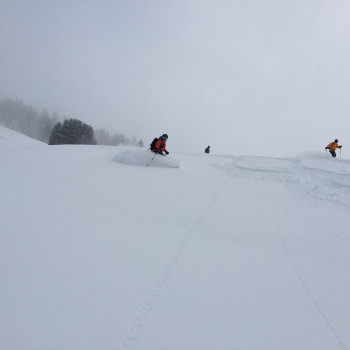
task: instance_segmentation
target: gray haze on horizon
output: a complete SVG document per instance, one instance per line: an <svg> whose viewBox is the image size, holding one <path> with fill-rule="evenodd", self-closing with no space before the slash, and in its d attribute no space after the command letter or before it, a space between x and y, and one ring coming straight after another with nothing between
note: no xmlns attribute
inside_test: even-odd
<svg viewBox="0 0 350 350"><path fill-rule="evenodd" d="M87 122L94 127L142 138L146 144L162 133L169 133L168 150L202 152L207 145L211 145L213 153L276 156L293 156L306 150L323 150L325 145L336 137L344 146L343 153L346 157L346 144L350 144L350 67L350 2L343 0L275 1L247 0L228 1L220 0L124 0L75 0L1 0L0 5L0 98L18 98L28 104Z"/></svg>

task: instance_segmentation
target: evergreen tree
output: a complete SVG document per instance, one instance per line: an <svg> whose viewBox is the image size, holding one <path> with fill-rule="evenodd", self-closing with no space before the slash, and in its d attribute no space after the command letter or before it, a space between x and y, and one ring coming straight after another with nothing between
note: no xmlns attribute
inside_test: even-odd
<svg viewBox="0 0 350 350"><path fill-rule="evenodd" d="M51 134L49 142L50 145L65 144L77 144L96 145L97 143L94 137L94 132L91 126L86 124L79 120L75 119L65 119L62 125L60 122L56 124Z"/></svg>
<svg viewBox="0 0 350 350"><path fill-rule="evenodd" d="M62 128L62 125L59 121L54 127L51 133L49 140L49 145L54 145L61 144L62 137L61 132Z"/></svg>

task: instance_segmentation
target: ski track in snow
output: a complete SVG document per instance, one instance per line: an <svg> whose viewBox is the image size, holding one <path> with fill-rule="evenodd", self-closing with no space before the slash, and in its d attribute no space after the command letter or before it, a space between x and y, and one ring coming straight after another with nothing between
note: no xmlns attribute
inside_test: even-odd
<svg viewBox="0 0 350 350"><path fill-rule="evenodd" d="M292 159L288 160L282 159L271 159L270 162L274 167L277 164L283 163L288 166L282 171L267 171L264 169L254 168L254 163L250 166L239 166L240 161L248 163L251 161L241 157L233 161L233 167L239 171L244 173L244 176L249 176L249 172L258 172L262 173L261 180L264 180L270 176L274 179L284 183L291 192L295 193L300 197L307 200L314 199L331 203L347 210L348 204L348 200L350 193L350 164L346 160L339 163L335 163L335 170L328 168L334 164L329 164L333 159L320 159L325 162L326 169L321 169L315 165L312 167L305 162L314 163L315 159ZM330 232L326 231L327 234L338 238L350 245L350 237L340 235L336 232ZM312 224L320 229L324 229L315 219ZM310 221L310 217L308 220L301 218L303 220ZM284 209L288 212L290 210ZM230 170L233 170L231 166Z"/></svg>
<svg viewBox="0 0 350 350"><path fill-rule="evenodd" d="M140 308L138 313L135 318L127 335L126 338L120 347L121 350L130 350L138 340L140 332L146 321L154 305L164 286L167 282L175 269L179 261L188 241L200 226L203 220L206 216L217 200L220 192L226 181L223 181L218 187L213 198L206 208L199 217L193 226L193 227L186 231L182 237L180 242L174 251L163 271L159 279L155 283L150 293Z"/></svg>
<svg viewBox="0 0 350 350"><path fill-rule="evenodd" d="M350 162L346 160L323 158L319 155L312 157L305 157L285 159L257 157L220 156L231 160L231 163L218 167L228 172L233 173L239 177L247 177L260 180L265 180L267 179L276 180L283 183L288 187L290 191L296 193L300 198L309 200L314 199L318 201L330 202L334 205L344 208L348 208L348 200L350 193Z"/></svg>
<svg viewBox="0 0 350 350"><path fill-rule="evenodd" d="M274 213L275 219L274 219L278 234L280 243L282 247L285 256L291 269L296 276L302 288L318 314L326 325L330 332L330 333L335 340L341 350L347 350L347 348L342 342L341 338L325 313L317 301L316 298L308 287L301 273L298 268L296 262L292 258L288 250L287 244L285 242L283 238L283 234L279 220L278 212L282 210L288 212L288 210L282 207L277 207L273 201L256 193L257 192L252 191L252 194L260 200L267 202L272 208ZM346 242L349 243L349 240L344 237L338 236L340 235L333 234L333 236ZM250 169L246 167L238 167L235 162L236 168L247 170L260 171L256 169ZM312 224L317 226L322 229L325 229L314 222ZM303 220L307 221L304 217Z"/></svg>
<svg viewBox="0 0 350 350"><path fill-rule="evenodd" d="M323 312L321 307L312 293L297 267L297 265L291 256L289 252L286 244L283 238L283 234L278 217L278 208L268 200L274 209L275 217L275 224L276 224L280 242L282 246L285 255L291 268L295 274L303 289L307 295L310 301L314 306L318 314L322 318L330 332L342 350L347 350L336 330L325 313Z"/></svg>

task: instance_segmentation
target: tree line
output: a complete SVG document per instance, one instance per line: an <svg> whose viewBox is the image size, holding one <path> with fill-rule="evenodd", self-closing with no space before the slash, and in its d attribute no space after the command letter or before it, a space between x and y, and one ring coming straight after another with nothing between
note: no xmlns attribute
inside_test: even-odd
<svg viewBox="0 0 350 350"><path fill-rule="evenodd" d="M52 130L59 119L56 113L50 116L47 110L40 111L31 105L27 105L17 99L0 99L0 122L3 126L26 135L37 140L48 143Z"/></svg>
<svg viewBox="0 0 350 350"><path fill-rule="evenodd" d="M127 137L123 134L117 133L111 135L108 131L101 129L94 130L91 126L77 119L65 118L62 122L56 112L51 115L46 109L40 111L31 105L28 105L17 99L6 99L0 99L0 124L11 129L43 142L50 144L94 144L116 146L135 146L144 147L142 139L132 138Z"/></svg>

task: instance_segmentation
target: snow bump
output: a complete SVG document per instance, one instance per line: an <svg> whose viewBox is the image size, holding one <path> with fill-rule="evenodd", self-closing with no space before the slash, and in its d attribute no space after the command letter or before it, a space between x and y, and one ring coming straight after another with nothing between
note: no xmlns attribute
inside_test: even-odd
<svg viewBox="0 0 350 350"><path fill-rule="evenodd" d="M116 162L128 165L147 167L178 168L180 167L180 163L176 160L168 156L156 155L155 153L141 149L127 149L129 150L124 150L114 156L113 160Z"/></svg>

